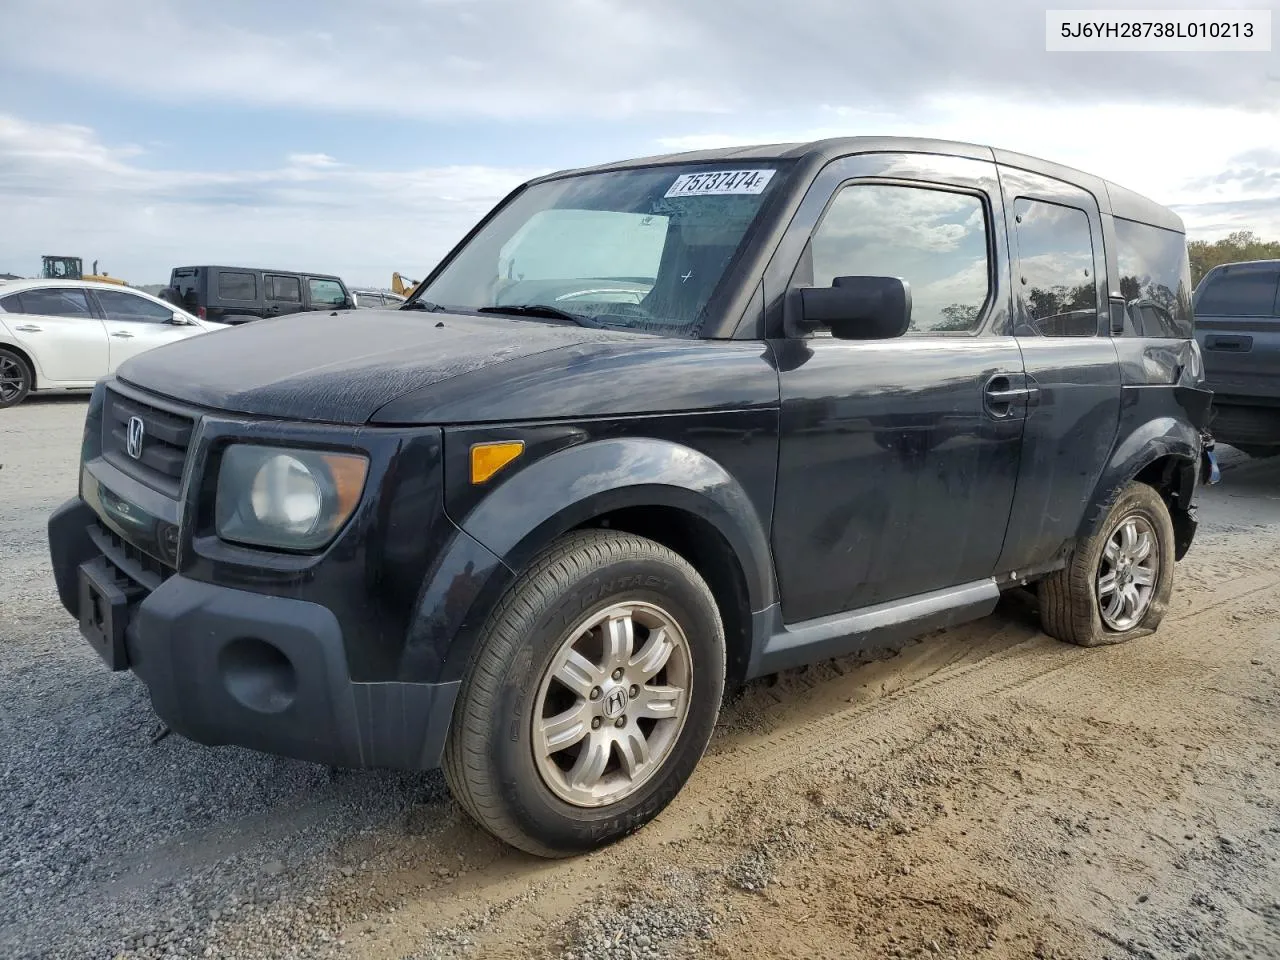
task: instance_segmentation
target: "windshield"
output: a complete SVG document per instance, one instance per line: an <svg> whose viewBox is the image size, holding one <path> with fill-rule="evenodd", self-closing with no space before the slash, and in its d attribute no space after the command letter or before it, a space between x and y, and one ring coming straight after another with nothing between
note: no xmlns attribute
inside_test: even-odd
<svg viewBox="0 0 1280 960"><path fill-rule="evenodd" d="M419 299L453 310L489 311L534 306L549 307L587 323L679 335L693 333L716 286L752 228L766 199L780 187L784 163L772 161L762 164L674 165L578 175L533 185L519 195L482 228L430 284L418 291Z"/></svg>

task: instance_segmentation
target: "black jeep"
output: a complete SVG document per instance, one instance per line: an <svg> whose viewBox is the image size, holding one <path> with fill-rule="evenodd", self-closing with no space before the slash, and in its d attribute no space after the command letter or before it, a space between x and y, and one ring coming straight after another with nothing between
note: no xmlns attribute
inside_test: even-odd
<svg viewBox="0 0 1280 960"><path fill-rule="evenodd" d="M185 266L172 269L166 298L202 318L226 324L242 324L253 320L311 311L349 310L356 308L356 300L339 277L325 274L229 266Z"/></svg>
<svg viewBox="0 0 1280 960"><path fill-rule="evenodd" d="M991 613L1005 588L1036 583L1044 630L1063 641L1092 646L1149 634L1165 615L1176 565L1193 541L1195 496L1213 461L1202 431L1209 405L1191 318L1188 262L1181 220L1164 207L1090 175L999 149L914 139L868 138L680 154L549 175L514 190L455 247L400 310L287 318L140 355L95 389L87 417L79 493L49 520L52 560L62 601L111 669L135 671L171 728L204 744L237 744L328 764L444 770L460 804L497 836L538 855L565 855L615 840L654 817L679 791L706 748L725 691L748 678L875 647ZM1148 325L1136 311L1157 303L1164 325Z"/></svg>

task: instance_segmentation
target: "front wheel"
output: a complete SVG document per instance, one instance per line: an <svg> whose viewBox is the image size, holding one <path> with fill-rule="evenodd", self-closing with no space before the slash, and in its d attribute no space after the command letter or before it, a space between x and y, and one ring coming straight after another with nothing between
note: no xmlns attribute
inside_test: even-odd
<svg viewBox="0 0 1280 960"><path fill-rule="evenodd" d="M639 828L659 813L681 789L704 752L716 722L725 679L725 650L722 622L709 588L689 563L669 549L645 538L606 531L583 531L558 540L517 580L494 612L463 679L445 751L444 770L455 799L480 825L514 846L544 857L568 856L610 843Z"/></svg>
<svg viewBox="0 0 1280 960"><path fill-rule="evenodd" d="M1174 532L1167 505L1157 491L1146 483L1132 482L1115 502L1098 532L1078 545L1067 567L1039 582L1039 602L1042 627L1052 637L1083 646L1114 644L1153 632L1165 615L1172 590L1175 544Z"/></svg>

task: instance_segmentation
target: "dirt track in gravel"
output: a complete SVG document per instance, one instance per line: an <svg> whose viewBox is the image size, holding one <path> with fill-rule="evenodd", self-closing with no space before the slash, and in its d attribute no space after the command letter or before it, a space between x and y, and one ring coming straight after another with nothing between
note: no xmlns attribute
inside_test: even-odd
<svg viewBox="0 0 1280 960"><path fill-rule="evenodd" d="M384 774L358 774L326 784L305 765L263 766L262 776L302 778L252 810L231 807L181 834L159 837L132 858L134 882L161 910L172 883L198 892L202 904L243 886L243 870L284 877L253 905L198 916L172 936L172 951L232 957L329 955L358 958L707 956L712 957L1274 957L1280 951L1280 460L1233 464L1203 500L1201 534L1179 571L1169 617L1157 635L1125 646L1082 651L1041 635L1027 601L1010 596L989 619L924 639L877 663L836 662L756 683L725 710L711 749L684 792L652 825L608 850L570 861L546 862L503 848L465 820L430 776L420 791ZM21 639L37 619L69 646L76 634L39 581L41 544L10 502L1 533L21 547L6 601L22 615L0 625ZM162 796L175 763L212 755L248 765L258 761L245 751L210 751L172 739L129 755L128 776L154 779ZM60 955L165 957L170 946L101 939ZM133 693L117 684L92 688L105 725ZM376 813L352 814L349 799L392 796ZM77 684L103 684L87 656ZM48 455L61 466L68 453L59 446ZM297 838L323 836L315 850Z"/></svg>
<svg viewBox="0 0 1280 960"><path fill-rule="evenodd" d="M893 658L868 665L842 661L754 685L726 712L708 757L673 806L640 834L589 858L550 864L500 849L448 808L441 820L423 816L402 835L351 845L344 857L365 867L332 895L368 918L341 928L348 955L371 958L462 954L497 958L537 955L622 956L653 942L648 915L666 906L696 910L695 929L660 945L660 955L787 957L983 956L998 957L1280 957L1280 624L1280 496L1280 464L1252 462L1228 471L1228 484L1206 496L1206 528L1180 574L1171 613L1157 636L1126 646L1085 651L1055 643L1039 632L1029 606L1012 597L986 621L924 639Z"/></svg>

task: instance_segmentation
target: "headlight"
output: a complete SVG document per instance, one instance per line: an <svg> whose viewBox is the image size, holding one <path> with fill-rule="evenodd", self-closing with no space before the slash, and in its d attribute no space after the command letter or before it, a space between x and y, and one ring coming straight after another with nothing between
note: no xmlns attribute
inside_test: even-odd
<svg viewBox="0 0 1280 960"><path fill-rule="evenodd" d="M326 545L347 521L359 502L367 472L367 458L358 455L236 444L224 451L218 477L215 512L217 533L222 539L243 544L297 550L312 550Z"/></svg>

